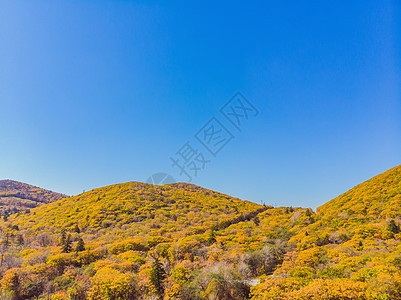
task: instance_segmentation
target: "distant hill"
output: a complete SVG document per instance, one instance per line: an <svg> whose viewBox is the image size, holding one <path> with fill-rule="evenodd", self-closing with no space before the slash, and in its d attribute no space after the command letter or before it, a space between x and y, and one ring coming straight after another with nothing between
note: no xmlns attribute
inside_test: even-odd
<svg viewBox="0 0 401 300"><path fill-rule="evenodd" d="M10 180L0 180L0 215L8 215L16 212L33 208L41 205L59 200L68 196L58 193L54 192L37 187L24 183L16 181Z"/></svg>

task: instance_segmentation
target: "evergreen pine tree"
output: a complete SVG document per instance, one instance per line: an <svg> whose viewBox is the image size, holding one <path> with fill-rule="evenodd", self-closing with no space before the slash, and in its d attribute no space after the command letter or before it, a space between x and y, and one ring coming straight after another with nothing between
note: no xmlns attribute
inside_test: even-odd
<svg viewBox="0 0 401 300"><path fill-rule="evenodd" d="M84 251L85 249L85 244L82 238L80 237L79 237L75 250L77 252Z"/></svg>
<svg viewBox="0 0 401 300"><path fill-rule="evenodd" d="M78 225L76 223L74 230L76 233L80 233L80 230Z"/></svg>
<svg viewBox="0 0 401 300"><path fill-rule="evenodd" d="M159 297L159 299L163 299L164 292L163 281L167 278L166 273L161 263L157 257L154 257L155 261L153 262L152 267L150 271L150 281L156 290Z"/></svg>
<svg viewBox="0 0 401 300"><path fill-rule="evenodd" d="M71 240L71 236L69 233L65 240L65 242L66 243L62 244L62 253L70 253L72 251Z"/></svg>
<svg viewBox="0 0 401 300"><path fill-rule="evenodd" d="M66 232L64 228L63 228L61 232L61 236L60 243L62 246L65 244L66 240Z"/></svg>

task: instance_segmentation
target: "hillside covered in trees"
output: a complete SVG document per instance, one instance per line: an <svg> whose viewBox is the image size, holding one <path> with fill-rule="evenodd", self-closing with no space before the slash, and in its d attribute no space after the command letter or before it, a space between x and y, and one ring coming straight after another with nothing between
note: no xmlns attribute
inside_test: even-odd
<svg viewBox="0 0 401 300"><path fill-rule="evenodd" d="M401 299L401 246L400 241L401 165L363 183L318 208L316 213L309 208L273 207L248 202L190 184L181 183L158 186L143 183L131 182L99 188L73 197L66 198L26 211L21 211L1 221L1 259L0 270L2 299L180 299L184 300L215 299Z"/></svg>
<svg viewBox="0 0 401 300"><path fill-rule="evenodd" d="M11 180L0 180L0 215L6 217L11 214L19 211L28 210L35 207L39 206L43 204L50 203L61 199L68 196L23 183Z"/></svg>

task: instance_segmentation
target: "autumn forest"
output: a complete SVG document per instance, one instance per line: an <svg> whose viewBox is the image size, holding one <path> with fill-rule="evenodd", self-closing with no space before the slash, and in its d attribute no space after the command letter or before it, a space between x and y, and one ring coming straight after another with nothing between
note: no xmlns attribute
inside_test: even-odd
<svg viewBox="0 0 401 300"><path fill-rule="evenodd" d="M71 197L12 181L0 181L0 255L1 299L19 300L26 299L89 299L93 300L164 299L198 300L205 299L260 300L353 299L380 300L401 299L401 165L358 185L315 210L298 207L276 207L249 202L194 185L185 183L154 185L137 182L129 182L99 188Z"/></svg>

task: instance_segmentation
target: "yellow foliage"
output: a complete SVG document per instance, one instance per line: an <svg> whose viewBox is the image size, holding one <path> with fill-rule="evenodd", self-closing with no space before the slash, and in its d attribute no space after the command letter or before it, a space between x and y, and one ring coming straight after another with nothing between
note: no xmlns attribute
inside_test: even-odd
<svg viewBox="0 0 401 300"><path fill-rule="evenodd" d="M116 300L135 299L137 293L135 280L134 275L130 274L126 274L122 273L117 270L108 267L104 267L97 271L95 275L92 280L93 286L89 292L88 297L89 300Z"/></svg>

